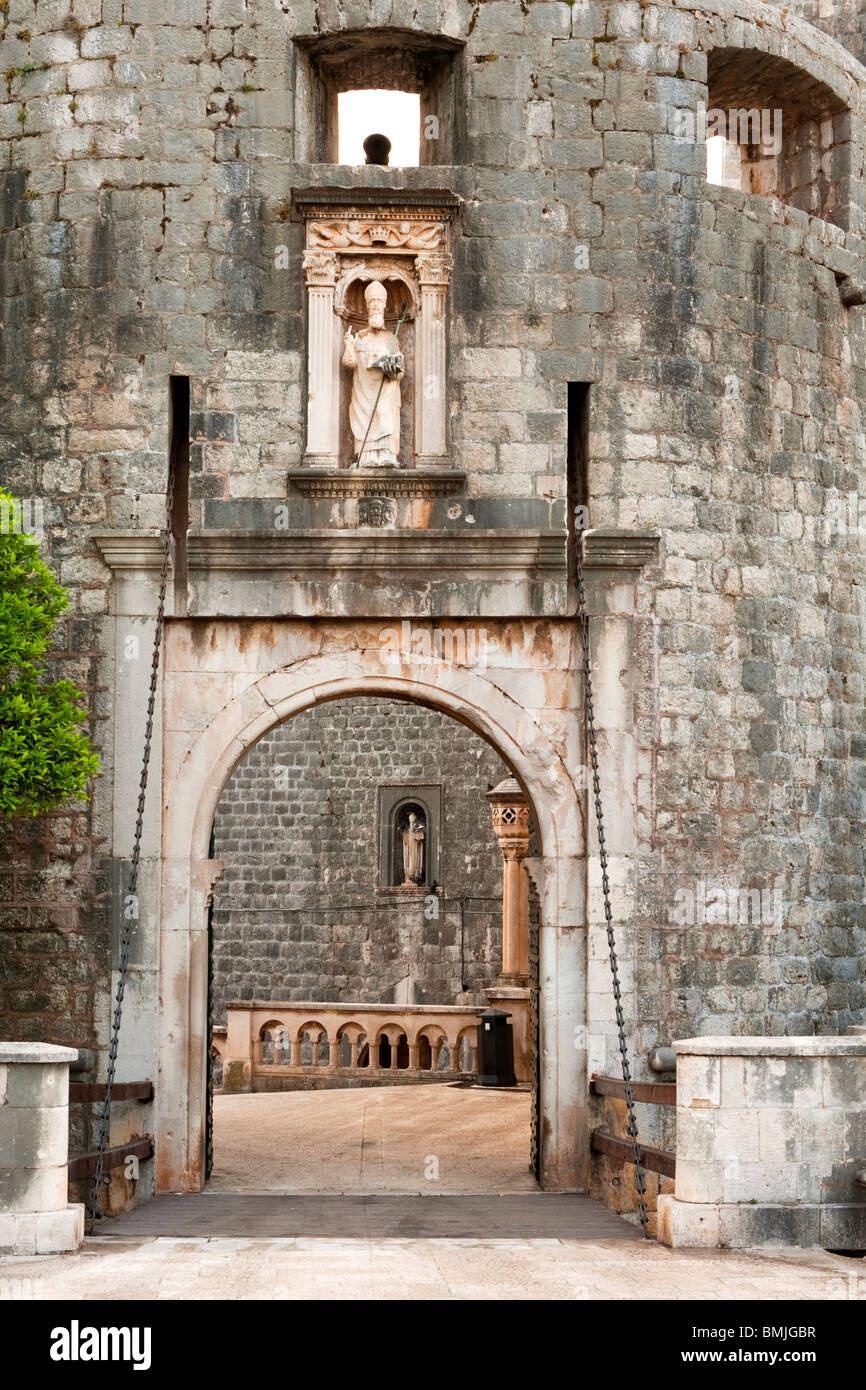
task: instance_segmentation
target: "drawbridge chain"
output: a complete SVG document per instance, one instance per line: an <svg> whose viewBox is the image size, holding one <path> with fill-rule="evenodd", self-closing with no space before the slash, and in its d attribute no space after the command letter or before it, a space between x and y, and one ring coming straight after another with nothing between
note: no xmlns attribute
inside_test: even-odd
<svg viewBox="0 0 866 1390"><path fill-rule="evenodd" d="M576 581L578 604L578 627L582 646L586 720L601 874L603 902L622 1071L628 1116L626 1130L632 1142L639 1218L645 1236L649 1239L645 1171L642 1160L629 1062L610 895L607 852L604 828L591 670L589 620L583 578L584 509L578 507L575 537L576 551Z"/></svg>
<svg viewBox="0 0 866 1390"><path fill-rule="evenodd" d="M169 466L161 574L154 638L143 752L133 845L127 891L123 906L119 967L109 1048L104 1107L101 1119L91 1203L90 1228L92 1234L98 1215L99 1203L110 1124L111 1094L115 1076L123 1002L133 929L138 916L136 899L149 763L151 752L159 666L164 626L168 572L171 558L172 528L175 471L170 461Z"/></svg>

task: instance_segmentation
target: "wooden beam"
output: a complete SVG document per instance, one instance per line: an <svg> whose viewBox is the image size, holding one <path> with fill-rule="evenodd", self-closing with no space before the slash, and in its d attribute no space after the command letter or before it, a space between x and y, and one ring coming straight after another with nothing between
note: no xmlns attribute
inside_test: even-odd
<svg viewBox="0 0 866 1390"><path fill-rule="evenodd" d="M112 1086L112 1102L130 1100L149 1101L153 1099L154 1090L152 1081L116 1083ZM69 1103L82 1102L105 1102L106 1083L92 1083L69 1081Z"/></svg>
<svg viewBox="0 0 866 1390"><path fill-rule="evenodd" d="M676 1105L676 1083L660 1082L639 1082L635 1081L630 1084L634 1100L664 1105ZM591 1094L599 1096L610 1096L622 1099L626 1098L625 1082L621 1079L608 1076L593 1074L590 1086Z"/></svg>
<svg viewBox="0 0 866 1390"><path fill-rule="evenodd" d="M615 1161L623 1163L634 1163L634 1152L631 1140L616 1137L599 1128L593 1131L591 1137L591 1146L594 1151L605 1154ZM641 1160L645 1169L669 1178L676 1178L676 1154L649 1146L640 1145Z"/></svg>
<svg viewBox="0 0 866 1390"><path fill-rule="evenodd" d="M129 1157L147 1159L153 1156L153 1142L151 1136L131 1138L126 1144L105 1150L103 1167L105 1171L123 1166ZM68 1164L68 1178L70 1182L95 1176L98 1157L98 1152L92 1152L70 1160Z"/></svg>

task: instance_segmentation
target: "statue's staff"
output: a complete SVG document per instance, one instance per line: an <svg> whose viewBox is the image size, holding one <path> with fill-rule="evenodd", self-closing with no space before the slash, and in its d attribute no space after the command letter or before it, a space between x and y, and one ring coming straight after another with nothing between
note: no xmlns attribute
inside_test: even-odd
<svg viewBox="0 0 866 1390"><path fill-rule="evenodd" d="M399 367L393 360L397 346L399 329L406 315L408 308L408 303L404 307L396 326L390 353L381 356L373 365L380 366L382 371L382 376L362 444L358 454L358 466L360 466L364 450L376 412L383 387L389 368L393 369L393 376L396 377ZM381 366L385 362L388 366Z"/></svg>

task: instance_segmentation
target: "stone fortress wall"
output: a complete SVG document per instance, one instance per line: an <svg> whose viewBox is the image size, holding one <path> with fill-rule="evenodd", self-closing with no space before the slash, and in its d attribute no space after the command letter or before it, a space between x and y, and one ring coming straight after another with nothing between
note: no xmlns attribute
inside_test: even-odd
<svg viewBox="0 0 866 1390"><path fill-rule="evenodd" d="M615 886L627 1010L639 1072L650 1046L697 1033L836 1032L861 1018L864 1005L864 494L863 149L866 70L838 44L791 13L738 0L706 6L393 0L384 23L378 0L182 0L10 0L0 14L0 250L3 333L3 482L23 496L46 498L46 555L73 597L56 649L56 668L85 689L105 767L92 803L16 828L5 827L0 892L6 1035L104 1047L112 931L110 869L125 854L134 793L137 753L113 734L126 634L150 635L146 620L117 618L96 531L147 532L161 523L166 475L169 374L191 378L190 522L198 531L270 537L279 506L299 533L352 532L359 517L350 500L299 495L287 475L302 464L306 379L302 225L292 215L292 188L451 189L459 198L448 328L448 458L466 476L453 496L413 501L399 524L445 536L469 607L494 601L492 580L465 578L457 556L472 531L532 531L565 534L567 493L588 502L593 526L658 530L661 552L638 580L634 766L605 765L606 788L633 824L637 850ZM388 49L395 85L418 77L405 54L451 46L440 139L419 169L346 171L325 159L325 107L315 62L354 30ZM828 125L831 145L811 150L799 205L706 183L703 148L682 138L682 117L713 101L714 54L726 53L724 104L736 98L739 51L747 106L756 66L774 75L773 105L850 114ZM335 569L323 613L436 616L416 582L389 574L372 607L347 574ZM573 623L565 599L543 598L528 564L528 605L519 613L527 651ZM568 383L590 383L588 419L569 438ZM254 613L276 623L294 609L277 587ZM739 921L745 891L768 894L766 919ZM225 596L205 602L191 586L192 619L225 613Z"/></svg>

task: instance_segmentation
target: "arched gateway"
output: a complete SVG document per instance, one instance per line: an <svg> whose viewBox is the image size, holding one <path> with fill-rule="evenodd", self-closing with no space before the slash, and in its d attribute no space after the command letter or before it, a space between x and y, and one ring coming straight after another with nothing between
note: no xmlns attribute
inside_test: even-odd
<svg viewBox="0 0 866 1390"><path fill-rule="evenodd" d="M161 873L160 988L156 1145L156 1190L197 1191L204 1181L206 1077L209 1054L207 1018L207 907L216 868L208 853L211 827L222 790L241 756L268 731L310 705L357 695L384 695L406 699L446 712L484 737L513 769L534 809L540 854L528 865L541 896L540 978L542 1183L554 1187L577 1185L586 1147L582 1129L586 1079L581 1040L585 1033L584 934L573 929L583 916L584 887L581 814L573 779L548 729L508 693L508 680L444 662L403 660L397 670L377 637L341 652L291 657L298 649L298 624L241 624L222 632L220 670L209 669L199 626L172 625L167 639ZM244 672L231 670L240 657Z"/></svg>

